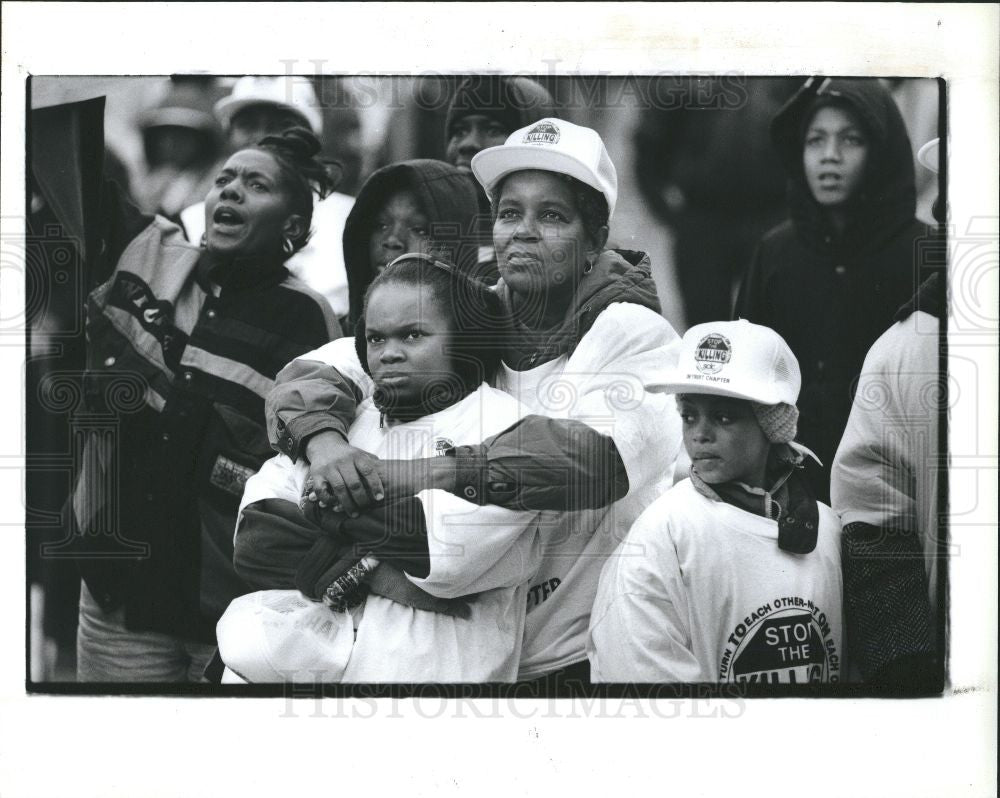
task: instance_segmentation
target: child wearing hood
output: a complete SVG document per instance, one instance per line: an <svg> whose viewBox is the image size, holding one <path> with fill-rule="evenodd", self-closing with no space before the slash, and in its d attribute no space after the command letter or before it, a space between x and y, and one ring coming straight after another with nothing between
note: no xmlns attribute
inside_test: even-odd
<svg viewBox="0 0 1000 798"><path fill-rule="evenodd" d="M773 120L771 134L789 176L791 217L765 235L745 276L736 305L735 316L769 326L785 339L802 368L801 431L827 466L831 463L850 413L854 386L869 348L891 323L895 311L916 291L915 260L929 231L915 217L915 183L912 151L902 116L888 91L875 79L810 78ZM807 471L818 499L829 502L829 471L825 468Z"/></svg>
<svg viewBox="0 0 1000 798"><path fill-rule="evenodd" d="M795 442L800 374L794 355L774 330L744 321L698 324L684 335L677 365L649 388L674 393L683 424L683 442L691 463L689 478L678 483L644 511L602 571L589 629L588 652L594 682L666 682L807 683L840 681L843 658L839 521L829 507L816 501L799 469L809 450Z"/></svg>
<svg viewBox="0 0 1000 798"><path fill-rule="evenodd" d="M476 233L477 195L472 183L454 166L437 160L415 159L388 165L374 172L362 186L345 224L343 242L349 290L349 314L340 320L345 333L352 332L360 317L365 294L373 279L393 260L406 253L434 254L456 264L462 273L472 273L477 261Z"/></svg>

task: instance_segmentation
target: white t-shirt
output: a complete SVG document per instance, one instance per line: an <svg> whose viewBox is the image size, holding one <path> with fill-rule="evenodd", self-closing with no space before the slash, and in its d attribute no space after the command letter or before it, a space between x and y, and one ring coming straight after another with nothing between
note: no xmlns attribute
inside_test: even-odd
<svg viewBox="0 0 1000 798"><path fill-rule="evenodd" d="M588 645L593 682L688 682L789 683L840 682L844 658L839 524L831 509L819 503L818 543L809 554L792 554L778 548L778 523L698 493L689 479L678 484L641 514L620 549L606 562L592 613Z"/></svg>
<svg viewBox="0 0 1000 798"><path fill-rule="evenodd" d="M336 616L340 627L328 630L331 653L342 661L322 663L322 679L349 682L473 682L512 681L516 678L524 627L526 585L539 561L537 514L472 504L445 491L429 490L417 494L424 507L431 567L426 578L407 577L428 593L443 598L469 596L470 617L465 619L409 607L377 595L368 595L360 614L336 613L314 602L310 609L301 598L279 596L280 601L302 609L310 618ZM369 398L359 405L357 417L348 434L351 444L385 459L414 459L434 456L450 445L473 445L515 423L522 415L521 407L512 397L485 384L455 405L412 422L380 426L380 414ZM299 501L309 467L278 454L248 481L242 507L266 497ZM219 624L219 645L225 663L253 681L261 662L245 662L245 657L260 658L260 651L234 641L223 625L228 622L239 628L244 640L247 615L256 612L253 595L234 602ZM267 653L267 667L295 681L300 652L293 651L283 664L273 650ZM351 642L342 632L357 625L357 638ZM311 673L301 672L299 678L311 680ZM276 595L295 591L263 591Z"/></svg>
<svg viewBox="0 0 1000 798"><path fill-rule="evenodd" d="M345 223L354 203L354 198L335 191L314 205L312 224L313 234L306 246L290 258L285 265L290 273L325 298L337 317L347 315L349 308L349 300L346 268L343 253L343 235ZM180 217L189 241L197 244L205 231L205 207L203 201L181 211Z"/></svg>

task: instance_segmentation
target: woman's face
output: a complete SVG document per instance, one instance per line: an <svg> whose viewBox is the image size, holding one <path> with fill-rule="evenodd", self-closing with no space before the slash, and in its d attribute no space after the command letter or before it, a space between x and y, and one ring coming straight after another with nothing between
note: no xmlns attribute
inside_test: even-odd
<svg viewBox="0 0 1000 798"><path fill-rule="evenodd" d="M453 384L455 380L448 350L452 333L450 317L440 300L426 287L391 281L376 287L369 297L365 314L365 328L368 366L374 382L391 397L390 404L411 407L419 405L435 383Z"/></svg>
<svg viewBox="0 0 1000 798"><path fill-rule="evenodd" d="M511 291L524 297L539 297L572 293L589 257L597 255L595 244L586 231L570 186L557 174L538 170L528 170L511 174L504 182L497 203L497 214L493 231L500 275Z"/></svg>
<svg viewBox="0 0 1000 798"><path fill-rule="evenodd" d="M291 210L292 199L276 161L269 153L259 150L243 150L232 155L221 170L207 196L205 204L206 224L206 248L213 252L229 256L249 256L281 253L283 240L288 236L296 237L302 233L303 219Z"/></svg>
<svg viewBox="0 0 1000 798"><path fill-rule="evenodd" d="M853 113L839 107L823 107L816 112L806 131L803 152L803 166L807 183L813 196L820 205L826 207L841 206L852 198L863 183L868 152L867 136Z"/></svg>
<svg viewBox="0 0 1000 798"><path fill-rule="evenodd" d="M429 220L421 209L414 192L408 189L402 189L390 195L375 217L375 222L369 241L369 259L374 274L378 274L393 260L403 254L413 252L429 254L431 241Z"/></svg>

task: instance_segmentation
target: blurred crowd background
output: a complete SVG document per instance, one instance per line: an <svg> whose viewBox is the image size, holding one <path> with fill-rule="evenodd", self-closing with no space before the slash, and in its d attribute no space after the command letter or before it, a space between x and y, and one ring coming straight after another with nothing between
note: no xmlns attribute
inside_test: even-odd
<svg viewBox="0 0 1000 798"><path fill-rule="evenodd" d="M769 139L770 120L805 78L532 76L551 93L559 117L598 130L618 171L619 197L608 245L649 253L664 315L679 333L698 322L729 317L739 279L763 233L786 216L785 177ZM217 104L231 94L238 77L175 76L171 77L33 78L32 91L35 107L85 95L105 94L105 169L129 194L139 209L179 219L183 210L202 201L221 163L234 149L233 133L220 121ZM462 76L431 75L414 77L344 76L295 77L286 82L313 109L325 156L341 162L344 174L336 191L352 197L370 173L385 165L410 158L444 159L446 112ZM73 680L79 579L71 561L41 561L29 519L29 578L32 584L30 677L37 681ZM914 152L938 135L939 85L931 79L885 80L904 117ZM38 481L28 503L33 512L60 512L68 487L59 478ZM917 218L932 224L931 205L937 194L936 175L917 169ZM43 356L45 330L55 322L42 317L33 319L33 355ZM59 535L49 528L46 538Z"/></svg>

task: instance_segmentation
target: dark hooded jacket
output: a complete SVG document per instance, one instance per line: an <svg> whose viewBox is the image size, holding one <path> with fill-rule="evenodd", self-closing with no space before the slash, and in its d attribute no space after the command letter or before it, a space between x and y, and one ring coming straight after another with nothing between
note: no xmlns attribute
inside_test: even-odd
<svg viewBox="0 0 1000 798"><path fill-rule="evenodd" d="M894 313L914 292L920 281L918 270L921 253L931 239L927 227L916 220L913 155L903 120L889 93L877 80L811 78L772 120L772 138L789 177L790 219L764 235L743 281L734 316L772 327L785 339L799 361L801 372L799 439L817 453L825 469L812 472L813 485L819 499L829 502L829 468L849 416L855 385L869 347L892 322ZM866 174L857 195L851 199L848 223L841 234L833 228L825 211L812 197L803 172L804 129L817 109L828 105L844 106L856 115L869 137Z"/></svg>
<svg viewBox="0 0 1000 798"><path fill-rule="evenodd" d="M391 164L374 172L362 186L344 227L344 256L349 288L349 317L342 325L347 333L352 331L362 311L365 292L375 275L369 257L369 240L378 211L391 194L402 189L412 189L423 212L428 216L434 247L466 273L474 273L477 261L476 222L478 203L476 192L468 177L451 165L438 160L418 159Z"/></svg>

